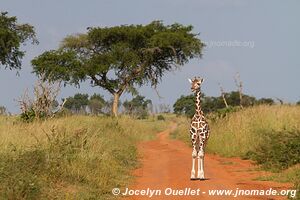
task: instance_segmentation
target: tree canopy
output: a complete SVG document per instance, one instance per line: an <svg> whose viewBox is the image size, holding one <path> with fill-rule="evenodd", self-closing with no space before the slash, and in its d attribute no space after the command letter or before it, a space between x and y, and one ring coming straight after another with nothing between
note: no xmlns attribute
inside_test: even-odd
<svg viewBox="0 0 300 200"><path fill-rule="evenodd" d="M131 100L130 101L126 100L123 104L123 105L125 109L125 113L130 115L137 116L137 118L146 118L148 115L148 106L152 105L152 101L148 99L145 99L145 97L140 95L138 95Z"/></svg>
<svg viewBox="0 0 300 200"><path fill-rule="evenodd" d="M66 98L66 102L64 106L66 108L70 110L76 112L74 113L79 113L81 111L86 112L86 106L87 106L89 102L88 98L88 94L84 94L78 93L73 96L75 97L70 97Z"/></svg>
<svg viewBox="0 0 300 200"><path fill-rule="evenodd" d="M185 96L182 95L181 97L177 99L173 106L174 112L176 114L182 115L193 116L195 112L195 97L192 93L191 95Z"/></svg>
<svg viewBox="0 0 300 200"><path fill-rule="evenodd" d="M72 84L79 85L81 81L89 80L92 86L100 86L109 92L114 96L113 109L114 115L117 115L117 107L119 99L123 92L135 92L137 87L148 83L155 87L161 80L166 71L174 70L186 63L191 59L197 57L201 57L204 44L197 38L197 34L192 33L193 27L175 23L171 25L165 25L160 21L154 21L147 25L126 25L111 27L98 27L88 28L87 33L67 36L61 44L59 49L44 52L44 53L32 60L33 68L33 72L39 75L43 73L48 80L62 80L67 84Z"/></svg>
<svg viewBox="0 0 300 200"><path fill-rule="evenodd" d="M77 93L73 96L67 97L65 102L64 107L73 113L77 114L81 113L82 114L90 113L96 115L105 113L104 108L107 106L108 102L106 102L102 95L98 94L93 94L90 98L88 94L85 94Z"/></svg>
<svg viewBox="0 0 300 200"><path fill-rule="evenodd" d="M0 64L10 69L21 69L21 60L26 52L20 50L20 45L23 44L30 40L33 44L38 42L35 35L34 27L28 24L18 24L15 16L11 17L7 16L8 12L1 12L0 15Z"/></svg>
<svg viewBox="0 0 300 200"><path fill-rule="evenodd" d="M88 105L89 108L91 113L94 114L98 114L103 113L103 109L107 104L107 102L105 100L102 95L97 94L93 94L90 98Z"/></svg>

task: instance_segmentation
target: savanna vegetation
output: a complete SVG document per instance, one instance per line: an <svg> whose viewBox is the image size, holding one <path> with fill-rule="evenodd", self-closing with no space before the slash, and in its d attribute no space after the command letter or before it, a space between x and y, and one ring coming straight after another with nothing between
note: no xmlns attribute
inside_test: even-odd
<svg viewBox="0 0 300 200"><path fill-rule="evenodd" d="M136 147L136 143L140 141L153 138L155 133L167 127L167 122L162 115L148 117L151 101L138 94L136 87L149 83L155 88L166 72L176 69L195 57L201 57L203 44L196 34L192 33L193 27L179 24L165 25L160 21L155 21L147 25L127 25L112 27L89 27L87 33L68 36L62 42L59 49L46 52L32 60L33 72L38 76L38 80L33 89L33 94L26 90L17 101L20 106L21 114L17 116L8 116L5 107L1 107L0 126L0 138L1 144L0 155L0 199L107 199L114 198L111 193L111 189L115 187L123 187L130 182L130 171L138 166ZM21 60L25 53L19 46L28 42L37 43L33 25L17 23L17 17L9 17L7 12L2 12L0 18L0 64L6 68L13 69L21 69ZM62 82L79 86L80 82L89 80L92 86L100 86L112 94L113 99L106 101L100 93L90 96L86 94L79 94L63 99L61 104L57 99ZM134 95L133 99L125 101L122 105L126 114L118 118L106 116L112 114L117 117L118 109L121 104L119 99L123 92L129 92ZM165 105L165 112L170 111Z"/></svg>
<svg viewBox="0 0 300 200"><path fill-rule="evenodd" d="M216 113L212 113L208 115L211 131L211 136L208 143L206 152L228 157L240 157L244 159L250 159L256 162L262 169L274 172L273 176L263 177L262 179L267 180L271 180L287 182L293 182L298 189L300 188L300 166L300 107L293 105L258 105L242 109L236 112L232 112L222 117L215 117ZM172 133L172 137L183 140L190 145L188 134L190 120L185 117L181 117L179 121L179 126L177 130Z"/></svg>
<svg viewBox="0 0 300 200"><path fill-rule="evenodd" d="M138 166L137 158L136 143L142 140L153 139L155 133L166 128L166 122L153 119L143 120L136 120L123 116L117 120L110 117L98 117L73 115L75 116L62 117L45 121L36 121L29 123L24 123L13 117L0 116L0 138L1 144L0 155L0 199L109 199L113 198L111 193L111 189L117 187L121 188L127 185L131 180L130 171Z"/></svg>
<svg viewBox="0 0 300 200"><path fill-rule="evenodd" d="M170 117L163 114L153 115L152 101L138 94L137 88L148 83L155 88L165 73L177 69L193 58L201 57L204 45L193 31L193 27L179 24L165 25L160 21L155 21L147 25L127 25L112 27L89 27L86 33L68 36L63 40L58 49L47 51L32 60L33 71L41 80L35 87L33 96L25 93L19 101L21 112L20 116L9 116L5 107L0 106L0 199L112 199L111 189L116 187L123 188L131 181L130 171L138 166L136 144L140 141L154 138L154 133L166 128ZM271 176L262 179L293 182L300 189L300 102L295 105L275 105L274 99L266 98L259 99L242 93L242 84L238 83L240 90L227 93L223 93L218 97L202 96L203 111L207 114L212 133L207 148L207 152L229 157L236 156L246 159L252 159L264 169L276 172ZM21 60L25 53L19 47L28 42L37 43L34 27L28 24L19 24L16 17L9 17L7 12L2 12L0 16L0 65L10 69L21 69ZM194 112L194 95L180 97L173 106L176 117L171 117L177 121L178 127L171 136L189 143L188 133L190 118ZM101 94L88 95L79 93L63 99L61 104L57 99L61 82L78 86L83 81L88 81L94 86L98 86L106 90L112 95L112 99L106 101ZM133 99L120 102L119 98L125 91L133 94ZM171 111L168 105L160 104L160 113L167 113ZM121 106L123 115L116 118Z"/></svg>

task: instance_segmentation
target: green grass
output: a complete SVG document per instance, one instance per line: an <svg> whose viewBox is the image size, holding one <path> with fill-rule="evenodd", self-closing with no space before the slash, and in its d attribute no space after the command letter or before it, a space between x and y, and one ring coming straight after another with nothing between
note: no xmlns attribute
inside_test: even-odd
<svg viewBox="0 0 300 200"><path fill-rule="evenodd" d="M273 181L286 183L287 182L294 183L294 188L295 190L296 188L297 192L296 198L289 198L295 200L299 200L300 198L300 166L299 164L289 168L286 170L280 172L274 173L271 175L260 177L259 177L255 180L268 181Z"/></svg>
<svg viewBox="0 0 300 200"><path fill-rule="evenodd" d="M261 177L257 177L256 180L270 181L283 182L283 183L290 182L295 182L299 180L300 174L300 165L296 165L277 173L273 173L272 175L263 176Z"/></svg>
<svg viewBox="0 0 300 200"><path fill-rule="evenodd" d="M98 199L111 199L116 197L111 195L111 189L115 187L124 187L129 184L131 178L130 171L138 166L136 143L142 140L154 139L155 133L165 128L167 123L163 121L157 121L153 119L145 120L134 120L127 117L122 117L117 120L107 117L75 116L70 117L60 118L37 122L27 123L23 123L11 117L0 117L0 142L1 146L0 153L0 199Z"/></svg>
<svg viewBox="0 0 300 200"><path fill-rule="evenodd" d="M300 130L287 130L277 131L269 130L261 133L261 137L263 141L259 144L258 144L256 149L250 151L243 157L256 161L256 163L261 165L265 169L275 171L279 171L283 170L300 163Z"/></svg>

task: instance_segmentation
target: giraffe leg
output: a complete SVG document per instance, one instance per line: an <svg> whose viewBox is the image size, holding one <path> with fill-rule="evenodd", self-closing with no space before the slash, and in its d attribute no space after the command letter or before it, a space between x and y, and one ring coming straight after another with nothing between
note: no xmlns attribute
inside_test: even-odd
<svg viewBox="0 0 300 200"><path fill-rule="evenodd" d="M203 180L205 179L204 174L204 153L203 148L200 148L200 149L197 156L198 158L198 172L197 177L198 179Z"/></svg>
<svg viewBox="0 0 300 200"><path fill-rule="evenodd" d="M199 155L199 152L197 156L198 164L197 177L197 179L200 179L201 169L201 159Z"/></svg>
<svg viewBox="0 0 300 200"><path fill-rule="evenodd" d="M196 179L195 172L195 160L197 156L196 145L193 141L193 145L192 158L192 165L191 176L191 180L195 180Z"/></svg>
<svg viewBox="0 0 300 200"><path fill-rule="evenodd" d="M194 180L196 179L195 172L195 159L197 159L193 157L192 160L192 164L191 177L191 178L189 179Z"/></svg>

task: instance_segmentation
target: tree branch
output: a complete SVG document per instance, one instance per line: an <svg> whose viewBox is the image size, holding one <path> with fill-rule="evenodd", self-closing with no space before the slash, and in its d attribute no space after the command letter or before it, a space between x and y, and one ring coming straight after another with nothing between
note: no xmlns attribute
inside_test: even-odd
<svg viewBox="0 0 300 200"><path fill-rule="evenodd" d="M106 75L105 75L101 77L102 79L103 80L97 79L95 75L90 75L91 79L93 80L95 84L102 87L108 91L112 94L116 93L115 92L115 90L111 88L107 85L107 80Z"/></svg>

